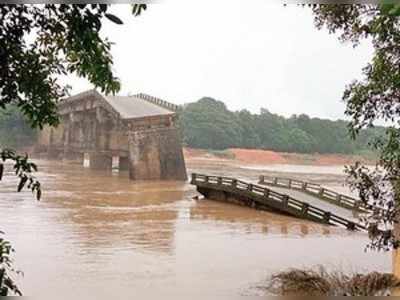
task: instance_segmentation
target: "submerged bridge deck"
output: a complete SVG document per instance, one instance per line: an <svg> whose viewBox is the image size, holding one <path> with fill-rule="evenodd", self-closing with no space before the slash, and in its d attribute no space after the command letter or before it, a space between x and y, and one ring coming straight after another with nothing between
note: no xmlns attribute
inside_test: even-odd
<svg viewBox="0 0 400 300"><path fill-rule="evenodd" d="M260 176L258 182L259 184L268 186L279 192L285 193L297 198L305 199L311 203L317 203L321 207L329 208L339 211L344 215L348 214L353 215L357 215L357 212L365 212L369 210L363 202L347 195L342 194L317 184L299 180L288 178L278 177Z"/></svg>
<svg viewBox="0 0 400 300"><path fill-rule="evenodd" d="M321 223L338 226L343 226L350 230L363 230L365 227L357 223L353 217L349 215L349 210L345 216L340 216L329 211L333 207L327 207L321 208L320 203L304 201L300 201L291 195L278 192L266 187L227 177L211 176L200 174L192 174L191 184L196 185L198 191L206 197L211 199L235 203L265 210L270 210L305 219ZM347 210L344 209L338 213L342 213Z"/></svg>
<svg viewBox="0 0 400 300"><path fill-rule="evenodd" d="M360 212L355 210L346 208L337 205L330 202L325 201L318 197L301 191L281 187L271 186L269 188L274 191L282 194L286 194L295 199L301 199L301 200L319 208L334 213L350 220L357 221L359 213Z"/></svg>

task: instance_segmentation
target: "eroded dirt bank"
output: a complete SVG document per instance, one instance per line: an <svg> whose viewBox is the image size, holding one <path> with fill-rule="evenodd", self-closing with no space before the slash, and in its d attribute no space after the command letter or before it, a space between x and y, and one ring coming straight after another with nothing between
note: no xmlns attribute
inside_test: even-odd
<svg viewBox="0 0 400 300"><path fill-rule="evenodd" d="M198 149L188 148L184 148L184 155L187 160L210 160L225 161L234 164L268 165L277 164L304 165L334 166L350 164L356 161L360 161L367 164L373 164L374 160L358 155L330 154L310 154L288 153L284 153L267 150L251 149L243 149L235 148L219 151Z"/></svg>
<svg viewBox="0 0 400 300"><path fill-rule="evenodd" d="M287 177L313 182L328 186L334 187L340 190L349 192L348 188L344 186L345 176L344 169L344 165L350 165L358 161L362 161L367 164L372 164L373 162L359 156L341 155L337 154L322 155L318 154L314 155L279 153L273 151L241 149L231 149L221 152L212 152L204 150L185 148L184 151L185 158L189 173L194 172L226 176L236 177L248 180L255 180L261 175L265 175Z"/></svg>

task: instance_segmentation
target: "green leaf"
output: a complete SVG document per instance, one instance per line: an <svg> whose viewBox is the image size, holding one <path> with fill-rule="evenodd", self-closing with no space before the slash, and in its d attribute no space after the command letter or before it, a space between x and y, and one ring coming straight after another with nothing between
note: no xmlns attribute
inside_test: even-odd
<svg viewBox="0 0 400 300"><path fill-rule="evenodd" d="M37 192L36 197L38 201L40 201L42 193L40 188L38 191L37 189Z"/></svg>
<svg viewBox="0 0 400 300"><path fill-rule="evenodd" d="M388 3L384 3L384 0L383 2L382 0L383 4L382 2L379 6L380 9L382 14L390 14L390 11L394 8L394 4Z"/></svg>
<svg viewBox="0 0 400 300"><path fill-rule="evenodd" d="M100 10L103 12L107 11L107 4L100 4Z"/></svg>
<svg viewBox="0 0 400 300"><path fill-rule="evenodd" d="M143 11L147 9L147 5L145 4L134 4L132 8L132 12L134 16L139 16L142 12Z"/></svg>
<svg viewBox="0 0 400 300"><path fill-rule="evenodd" d="M28 179L27 177L22 177L19 183L18 187L17 191L18 190L19 193L25 185Z"/></svg>
<svg viewBox="0 0 400 300"><path fill-rule="evenodd" d="M105 18L106 17L111 21L119 25L122 25L123 24L122 20L121 20L116 16L112 14L105 14Z"/></svg>
<svg viewBox="0 0 400 300"><path fill-rule="evenodd" d="M400 16L400 4L396 4L389 12L388 14L394 16Z"/></svg>

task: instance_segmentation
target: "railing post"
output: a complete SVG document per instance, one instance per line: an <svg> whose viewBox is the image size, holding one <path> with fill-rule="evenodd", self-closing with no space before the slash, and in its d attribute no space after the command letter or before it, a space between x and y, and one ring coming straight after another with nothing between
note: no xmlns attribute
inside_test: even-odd
<svg viewBox="0 0 400 300"><path fill-rule="evenodd" d="M320 187L318 195L319 194L321 196L323 196L324 190L324 188L322 187Z"/></svg>
<svg viewBox="0 0 400 300"><path fill-rule="evenodd" d="M307 203L303 203L302 206L302 210L301 212L303 216L307 214L309 206L309 204Z"/></svg>
<svg viewBox="0 0 400 300"><path fill-rule="evenodd" d="M264 195L267 199L269 196L269 189L264 189Z"/></svg>
<svg viewBox="0 0 400 300"><path fill-rule="evenodd" d="M339 194L336 196L336 200L339 204L341 202L342 198L341 194Z"/></svg>
<svg viewBox="0 0 400 300"><path fill-rule="evenodd" d="M277 185L278 181L278 179L276 176L273 180L273 184L276 185Z"/></svg>
<svg viewBox="0 0 400 300"><path fill-rule="evenodd" d="M264 175L260 175L259 178L259 183L265 183L265 176Z"/></svg>
<svg viewBox="0 0 400 300"><path fill-rule="evenodd" d="M197 179L196 176L197 178L197 174L196 173L192 173L192 179L191 183L195 183Z"/></svg>
<svg viewBox="0 0 400 300"><path fill-rule="evenodd" d="M329 224L330 219L331 217L331 213L329 212L325 212L324 214L324 218L323 216L325 222Z"/></svg>
<svg viewBox="0 0 400 300"><path fill-rule="evenodd" d="M288 181L288 187L290 190L292 182L292 181L290 178Z"/></svg>
<svg viewBox="0 0 400 300"><path fill-rule="evenodd" d="M237 185L237 179L233 179L231 184L233 188L234 186L236 189Z"/></svg>
<svg viewBox="0 0 400 300"><path fill-rule="evenodd" d="M360 209L359 208L361 204L361 201L356 201L354 204L354 208L356 209Z"/></svg>
<svg viewBox="0 0 400 300"><path fill-rule="evenodd" d="M222 177L218 177L217 179L217 183L218 185L222 185Z"/></svg>
<svg viewBox="0 0 400 300"><path fill-rule="evenodd" d="M307 188L307 182L303 182L302 185L302 190L306 190Z"/></svg>
<svg viewBox="0 0 400 300"><path fill-rule="evenodd" d="M248 184L247 189L248 191L252 191L253 189L253 185L252 184Z"/></svg>
<svg viewBox="0 0 400 300"><path fill-rule="evenodd" d="M282 204L283 208L287 208L288 206L289 197L288 195L284 195L282 200Z"/></svg>
<svg viewBox="0 0 400 300"><path fill-rule="evenodd" d="M348 222L346 228L349 230L355 230L356 226L355 227L355 223L351 222Z"/></svg>
<svg viewBox="0 0 400 300"><path fill-rule="evenodd" d="M205 181L206 183L209 182L209 176L206 175L205 177Z"/></svg>

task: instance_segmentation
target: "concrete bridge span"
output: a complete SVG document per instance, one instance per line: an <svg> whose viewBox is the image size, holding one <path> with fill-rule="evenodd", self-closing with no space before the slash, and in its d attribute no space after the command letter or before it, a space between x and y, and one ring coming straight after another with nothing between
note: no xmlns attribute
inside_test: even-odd
<svg viewBox="0 0 400 300"><path fill-rule="evenodd" d="M57 128L46 127L39 133L36 150L47 154L49 158L61 159L60 158L79 160L87 167L95 169L112 169L129 170L130 178L134 180L186 180L187 177L179 129L177 125L177 114L178 106L154 97L143 94L139 94L132 96L105 96L94 90L90 90L63 100L59 105L59 111L61 122Z"/></svg>
<svg viewBox="0 0 400 300"><path fill-rule="evenodd" d="M362 224L358 224L356 220L352 218L346 218L335 214L328 210L322 209L318 206L311 205L310 203L298 200L287 194L277 192L271 189L255 184L242 181L234 178L217 176L211 176L193 173L190 183L197 187L197 191L203 195L206 199L232 203L268 211L278 212L287 215L329 225L343 226L350 230L366 230Z"/></svg>

